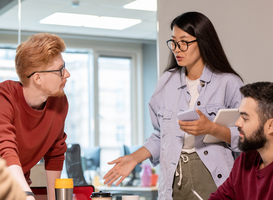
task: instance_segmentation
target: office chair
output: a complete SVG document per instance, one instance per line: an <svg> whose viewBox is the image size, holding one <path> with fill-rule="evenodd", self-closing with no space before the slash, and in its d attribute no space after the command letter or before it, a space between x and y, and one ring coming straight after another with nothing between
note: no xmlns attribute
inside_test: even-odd
<svg viewBox="0 0 273 200"><path fill-rule="evenodd" d="M131 179L130 180L126 185L127 186L133 186L134 181L140 179L139 174L141 171L141 166L140 168L141 163L137 164L135 168L133 170L130 175L131 175ZM123 145L122 151L121 153L122 157L124 155L128 155L134 152L140 148L142 146L136 145L129 146Z"/></svg>
<svg viewBox="0 0 273 200"><path fill-rule="evenodd" d="M86 186L74 186L73 193L74 194L75 194L76 199L79 200L88 200L92 199L90 198L93 192L95 192L95 189L93 185L90 185Z"/></svg>
<svg viewBox="0 0 273 200"><path fill-rule="evenodd" d="M66 169L68 178L73 178L74 186L84 186L88 185L84 177L82 168L81 157L81 149L79 144L68 144L67 147L67 149L65 161Z"/></svg>

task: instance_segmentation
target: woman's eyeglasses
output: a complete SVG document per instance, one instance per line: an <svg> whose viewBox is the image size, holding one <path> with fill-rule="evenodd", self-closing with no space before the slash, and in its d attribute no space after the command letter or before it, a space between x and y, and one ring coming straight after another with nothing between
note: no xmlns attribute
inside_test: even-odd
<svg viewBox="0 0 273 200"><path fill-rule="evenodd" d="M172 51L174 51L177 47L177 45L179 49L183 52L187 51L189 44L194 42L198 40L194 40L189 42L182 40L177 42L172 39L171 39L167 41L166 41L168 48Z"/></svg>
<svg viewBox="0 0 273 200"><path fill-rule="evenodd" d="M29 78L36 73L40 73L55 72L60 72L60 75L63 76L64 75L65 67L65 61L64 64L62 68L58 70L54 70L42 71L36 71L26 77Z"/></svg>

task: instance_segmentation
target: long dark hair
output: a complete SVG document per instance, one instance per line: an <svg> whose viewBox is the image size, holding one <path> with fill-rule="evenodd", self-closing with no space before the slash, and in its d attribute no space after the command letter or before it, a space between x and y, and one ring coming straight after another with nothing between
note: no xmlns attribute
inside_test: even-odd
<svg viewBox="0 0 273 200"><path fill-rule="evenodd" d="M211 22L206 16L198 12L189 12L182 14L177 17L172 21L171 26L171 30L173 30L173 27L176 26L193 36L196 37L198 46L200 51L200 54L203 60L207 65L210 70L215 73L230 73L234 74L238 76L242 79L238 73L234 71L229 62L226 56L213 24ZM171 52L168 65L164 72L174 69L174 71L181 69L181 67L177 63L172 52Z"/></svg>

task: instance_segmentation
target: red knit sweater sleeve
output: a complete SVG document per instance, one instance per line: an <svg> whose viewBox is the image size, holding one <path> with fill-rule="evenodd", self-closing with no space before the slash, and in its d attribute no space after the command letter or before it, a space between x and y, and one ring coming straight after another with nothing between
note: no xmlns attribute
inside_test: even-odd
<svg viewBox="0 0 273 200"><path fill-rule="evenodd" d="M54 104L55 112L58 117L56 118L58 121L54 120L54 126L52 126L52 132L56 131L57 138L56 138L54 142L44 156L45 164L45 169L48 170L58 170L58 171L62 170L63 166L63 162L65 158L65 156L64 155L67 149L66 140L67 136L65 132L64 133L64 128L65 120L68 109L68 102L66 96L65 96L61 98L50 98L50 100L48 100L48 109L50 109L51 105ZM53 128L58 127L55 129Z"/></svg>
<svg viewBox="0 0 273 200"><path fill-rule="evenodd" d="M48 152L46 153L44 157L45 165L45 169L48 170L55 170L59 171L62 170L63 164L65 157L64 155L67 149L67 146L65 141L67 137L66 133L62 130L59 134L57 139L54 143L50 148Z"/></svg>
<svg viewBox="0 0 273 200"><path fill-rule="evenodd" d="M13 123L14 121L15 109L13 105L15 99L10 91L13 91L14 89L10 84L6 84L4 83L0 85L0 102L1 106L0 113L0 156L6 160L8 166L15 164L21 166L21 165L18 154L18 144L16 140L16 128Z"/></svg>

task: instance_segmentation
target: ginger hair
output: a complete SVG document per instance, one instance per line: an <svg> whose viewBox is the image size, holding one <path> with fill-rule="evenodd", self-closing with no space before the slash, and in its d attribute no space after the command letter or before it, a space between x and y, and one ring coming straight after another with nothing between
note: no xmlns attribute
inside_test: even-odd
<svg viewBox="0 0 273 200"><path fill-rule="evenodd" d="M45 68L51 59L65 51L66 46L63 40L58 36L54 34L44 33L37 33L39 34L31 35L28 40L22 43L17 47L16 52L15 63L16 71L23 86L27 86L29 83L29 78L27 78L28 75L36 71L42 70L46 70Z"/></svg>

